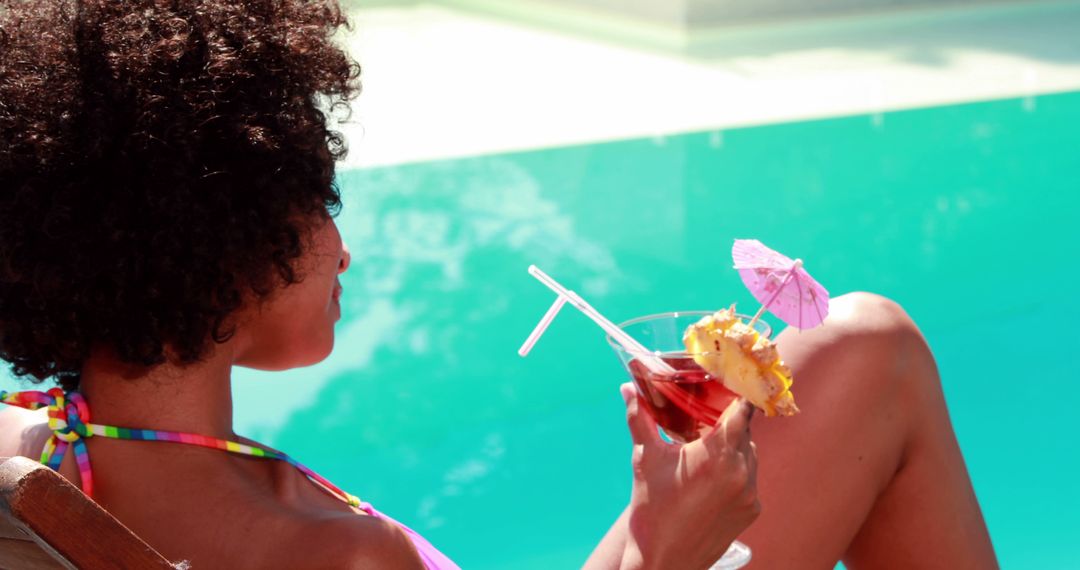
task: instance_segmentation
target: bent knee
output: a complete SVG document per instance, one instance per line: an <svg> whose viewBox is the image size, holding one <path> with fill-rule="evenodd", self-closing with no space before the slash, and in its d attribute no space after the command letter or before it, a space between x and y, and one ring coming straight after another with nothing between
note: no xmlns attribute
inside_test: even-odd
<svg viewBox="0 0 1080 570"><path fill-rule="evenodd" d="M786 331L780 338L782 353L807 369L827 370L833 378L830 382L848 385L845 389L867 390L884 394L893 394L896 382L901 381L910 367L914 364L924 371L931 371L934 366L933 358L917 326L899 304L881 295L863 292L857 292L839 296L830 300L830 314L822 326L802 332Z"/></svg>
<svg viewBox="0 0 1080 570"><path fill-rule="evenodd" d="M905 418L921 414L927 395L940 393L935 362L929 348L915 324L900 305L886 297L869 293L853 293L835 297L830 303L830 313L823 326L803 331L785 331L778 340L782 354L795 371L796 383L793 389L805 409L830 406L848 411L862 410L877 419L864 419L877 425L890 421L904 425Z"/></svg>
<svg viewBox="0 0 1080 570"><path fill-rule="evenodd" d="M913 376L937 382L936 364L931 351L917 325L900 305L887 297L867 292L856 292L840 296L830 303L830 320L835 316L835 320L826 324L834 327L832 334L835 347L841 350L846 348L864 356L863 363L875 371L893 373L875 375L878 382L900 383L910 388L910 380ZM925 387L920 381L918 389Z"/></svg>
<svg viewBox="0 0 1080 570"><path fill-rule="evenodd" d="M826 324L835 329L838 334L848 337L857 336L893 337L897 340L914 337L921 337L918 327L904 309L896 302L884 296L867 292L853 292L836 297L830 301L830 312Z"/></svg>

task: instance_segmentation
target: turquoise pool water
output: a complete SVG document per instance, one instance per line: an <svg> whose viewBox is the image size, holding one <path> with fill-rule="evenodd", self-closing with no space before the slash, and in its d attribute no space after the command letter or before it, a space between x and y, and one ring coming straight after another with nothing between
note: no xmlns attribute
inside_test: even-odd
<svg viewBox="0 0 1080 570"><path fill-rule="evenodd" d="M1003 567L1080 568L1080 555L1067 545L1080 530L1080 491L1074 483L1080 462L1072 395L1080 338L1073 325L1080 315L1077 217L1080 213L1080 92L1046 96L675 136L342 172L338 176L347 203L338 221L354 253L353 269L344 277L344 312L334 356L315 368L278 374L239 371L236 390L239 429L292 453L343 486L411 525L469 569L547 569L579 566L625 503L629 490L629 444L617 389L624 372L593 323L566 310L526 360L515 351L553 298L524 271L533 262L574 288L614 320L674 309L711 309L751 301L729 263L731 239L752 236L807 262L809 269L834 293L869 289L895 298L920 322L937 356L953 421Z"/></svg>
<svg viewBox="0 0 1080 570"><path fill-rule="evenodd" d="M614 320L674 309L709 309L750 300L729 264L731 238L753 236L807 261L813 273L835 293L861 289L884 293L900 301L923 327L938 358L955 427L1004 567L1080 566L1075 550L1061 547L1080 530L1080 493L1073 483L1080 461L1069 397L1080 341L1071 324L1080 314L1077 217L1080 213L1080 93L937 108L573 147L340 173L347 204L339 222L354 251L354 268L344 281L347 306L336 356L327 365L272 384L304 391L307 405L280 404L268 439L318 465L342 484L418 527L468 568L568 568L580 563L624 504L628 493L628 443L617 388L624 373L594 325L570 310L561 315L527 360L517 357L516 349L553 298L524 271L533 262L579 291ZM244 407L266 400L264 386L254 380L237 388ZM695 285L705 276L713 287Z"/></svg>

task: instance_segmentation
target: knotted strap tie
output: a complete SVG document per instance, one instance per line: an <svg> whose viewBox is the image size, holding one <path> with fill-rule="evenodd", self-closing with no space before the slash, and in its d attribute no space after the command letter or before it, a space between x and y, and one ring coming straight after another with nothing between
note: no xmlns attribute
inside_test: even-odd
<svg viewBox="0 0 1080 570"><path fill-rule="evenodd" d="M42 452L40 462L55 470L59 470L68 445L72 445L79 471L83 490L88 496L92 496L93 490L92 472L85 439L94 435L89 409L81 394L74 392L66 394L59 388L52 388L46 392L28 391L12 393L0 391L0 402L31 410L47 408L48 425L52 433Z"/></svg>
<svg viewBox="0 0 1080 570"><path fill-rule="evenodd" d="M32 410L48 408L48 422L52 435L45 446L40 461L55 470L59 469L68 445L72 445L80 473L83 491L92 497L93 485L91 469L85 439L95 435L114 439L144 441L161 441L200 446L236 454L283 461L292 465L327 492L352 506L366 510L365 504L359 498L344 491L309 468L282 452L258 446L191 433L116 427L90 423L89 407L79 392L64 393L60 388L53 388L46 392L30 391L13 393L0 391L0 402Z"/></svg>

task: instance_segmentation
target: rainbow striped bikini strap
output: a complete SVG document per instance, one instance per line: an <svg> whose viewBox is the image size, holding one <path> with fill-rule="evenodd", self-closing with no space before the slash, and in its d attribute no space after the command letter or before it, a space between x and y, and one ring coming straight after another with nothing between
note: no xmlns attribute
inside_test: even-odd
<svg viewBox="0 0 1080 570"><path fill-rule="evenodd" d="M311 480L329 493L352 506L363 508L361 501L282 452L211 437L187 433L156 430L121 428L90 423L90 410L81 394L74 392L65 393L60 388L52 388L46 392L34 391L12 392L0 391L0 402L32 410L47 408L48 424L52 433L43 450L40 462L55 470L59 469L68 445L72 445L80 475L83 493L93 497L93 482L91 466L85 440L94 436L125 440L158 441L196 445L242 455L283 461L295 467Z"/></svg>

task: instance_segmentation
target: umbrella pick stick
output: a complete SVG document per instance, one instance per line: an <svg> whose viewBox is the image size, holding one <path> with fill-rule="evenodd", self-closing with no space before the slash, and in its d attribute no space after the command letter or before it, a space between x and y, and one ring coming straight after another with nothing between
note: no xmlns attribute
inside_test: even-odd
<svg viewBox="0 0 1080 570"><path fill-rule="evenodd" d="M784 280L772 295L762 306L747 325L751 328L757 322L767 309L776 299L785 286L790 282L795 275L795 270L801 267L803 263L801 259L796 259L786 275Z"/></svg>

